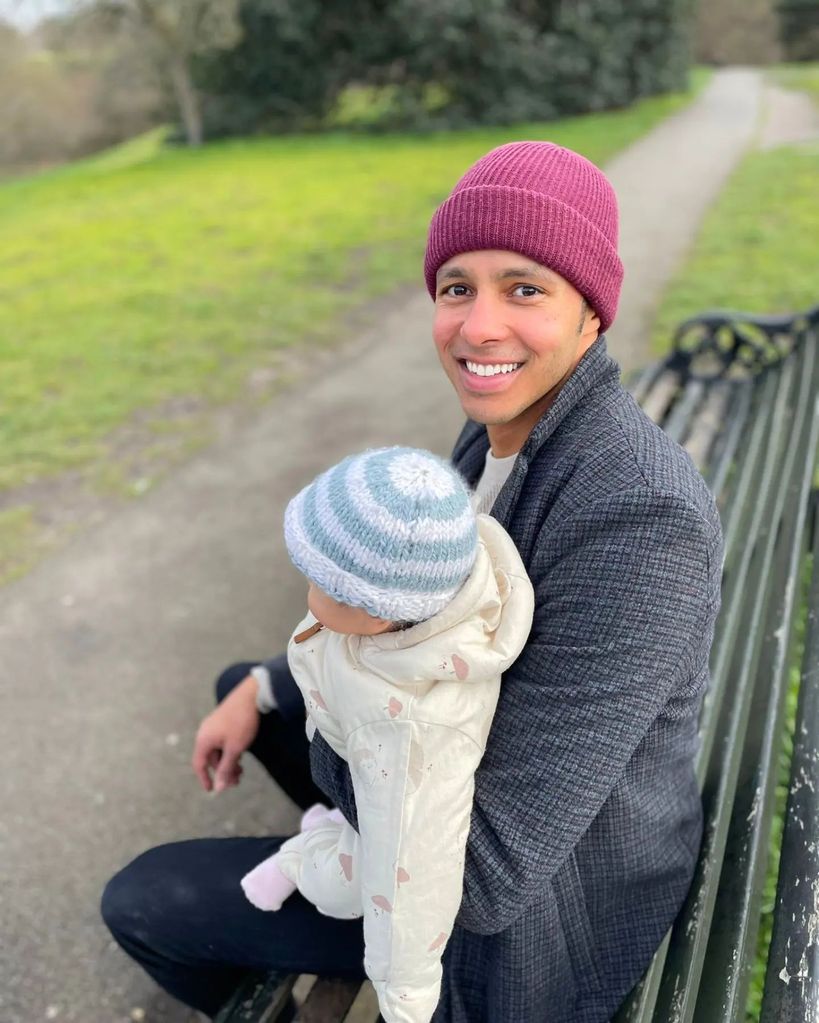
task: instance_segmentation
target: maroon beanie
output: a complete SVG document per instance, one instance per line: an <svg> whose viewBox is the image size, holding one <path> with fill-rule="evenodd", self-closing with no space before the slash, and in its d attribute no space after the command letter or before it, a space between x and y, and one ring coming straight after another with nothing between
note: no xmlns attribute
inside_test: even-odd
<svg viewBox="0 0 819 1023"><path fill-rule="evenodd" d="M617 253L618 215L615 192L604 174L588 160L573 151L548 142L514 142L496 148L477 161L458 182L449 198L437 209L431 221L424 265L427 288L434 299L436 292L436 273L442 264L459 253L488 249L516 251L559 273L583 295L600 318L603 333L614 319L624 270Z"/></svg>

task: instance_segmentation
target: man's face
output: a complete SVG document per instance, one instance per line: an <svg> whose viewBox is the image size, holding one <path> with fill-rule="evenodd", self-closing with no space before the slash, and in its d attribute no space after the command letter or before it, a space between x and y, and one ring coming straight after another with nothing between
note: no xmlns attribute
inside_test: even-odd
<svg viewBox="0 0 819 1023"><path fill-rule="evenodd" d="M509 251L483 250L456 255L438 270L433 335L440 361L454 386L467 417L487 426L493 453L499 457L518 451L562 384L597 337L600 323L596 314L587 307L579 292L564 277L524 256Z"/></svg>

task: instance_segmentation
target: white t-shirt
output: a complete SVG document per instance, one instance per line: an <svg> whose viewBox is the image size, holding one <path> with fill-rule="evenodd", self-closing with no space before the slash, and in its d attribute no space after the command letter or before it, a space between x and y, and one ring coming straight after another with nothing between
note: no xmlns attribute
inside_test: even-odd
<svg viewBox="0 0 819 1023"><path fill-rule="evenodd" d="M518 453L500 458L493 456L491 448L487 451L484 469L472 495L472 506L476 514L489 514L496 499L511 472Z"/></svg>

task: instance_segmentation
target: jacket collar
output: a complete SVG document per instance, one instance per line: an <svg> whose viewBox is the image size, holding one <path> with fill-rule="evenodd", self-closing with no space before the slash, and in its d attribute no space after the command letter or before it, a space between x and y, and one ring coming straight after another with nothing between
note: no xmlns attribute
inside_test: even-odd
<svg viewBox="0 0 819 1023"><path fill-rule="evenodd" d="M537 422L519 453L512 470L493 507L492 514L503 525L507 525L530 464L538 452L574 408L584 400L592 390L604 385L616 385L619 380L620 369L618 363L608 355L605 336L601 335L588 349L550 407ZM486 427L468 420L455 446L452 460L473 486L481 474L489 444Z"/></svg>

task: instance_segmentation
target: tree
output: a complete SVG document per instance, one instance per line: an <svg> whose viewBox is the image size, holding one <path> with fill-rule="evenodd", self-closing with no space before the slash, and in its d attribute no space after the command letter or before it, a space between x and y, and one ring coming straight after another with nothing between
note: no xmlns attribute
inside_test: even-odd
<svg viewBox="0 0 819 1023"><path fill-rule="evenodd" d="M21 168L37 166L74 156L81 151L89 130L89 119L83 91L77 82L69 79L49 54L32 45L26 36L12 34L0 25L0 166Z"/></svg>
<svg viewBox="0 0 819 1023"><path fill-rule="evenodd" d="M146 53L144 40L120 18L103 18L93 8L81 7L42 20L32 35L60 69L66 87L83 85L91 123L79 151L86 152L110 146L139 134L174 116L156 60Z"/></svg>
<svg viewBox="0 0 819 1023"><path fill-rule="evenodd" d="M142 34L167 78L177 106L188 144L196 147L204 140L200 100L192 78L191 66L195 56L215 50L230 50L242 38L238 14L239 0L96 0L91 6L101 17L119 19L135 31Z"/></svg>
<svg viewBox="0 0 819 1023"><path fill-rule="evenodd" d="M806 61L819 59L819 9L815 0L780 0L778 10L780 22L780 34L787 59L794 61Z"/></svg>

